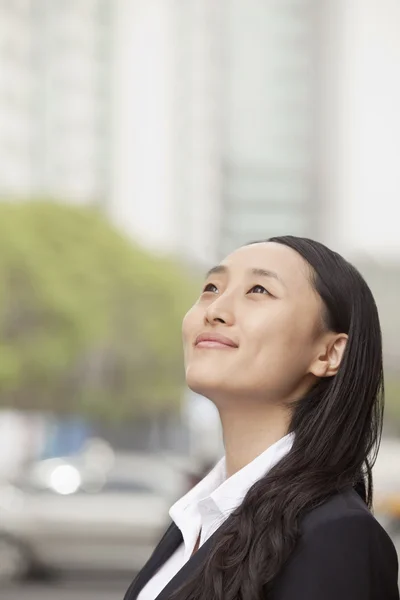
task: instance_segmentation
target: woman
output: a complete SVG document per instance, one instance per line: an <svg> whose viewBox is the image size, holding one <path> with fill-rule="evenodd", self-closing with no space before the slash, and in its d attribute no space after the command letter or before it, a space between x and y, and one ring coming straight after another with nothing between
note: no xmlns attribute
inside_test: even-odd
<svg viewBox="0 0 400 600"><path fill-rule="evenodd" d="M210 473L171 508L172 523L153 554L126 594L126 600L336 600L398 600L398 560L391 540L371 514L372 496L371 468L379 445L383 411L383 381L381 335L377 309L369 288L357 270L336 253L315 241L288 236L250 244L233 252L207 275L202 295L184 319L183 330L187 386L212 400L218 408L223 428L225 456Z"/></svg>

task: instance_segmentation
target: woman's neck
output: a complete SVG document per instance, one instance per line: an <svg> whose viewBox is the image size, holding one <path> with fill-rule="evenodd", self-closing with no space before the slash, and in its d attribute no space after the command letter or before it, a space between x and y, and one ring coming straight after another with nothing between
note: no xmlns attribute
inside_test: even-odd
<svg viewBox="0 0 400 600"><path fill-rule="evenodd" d="M226 474L227 478L231 476L253 460L268 448L288 433L290 418L287 412L280 406L249 405L244 406L235 406L225 407L219 411L222 424L226 463Z"/></svg>

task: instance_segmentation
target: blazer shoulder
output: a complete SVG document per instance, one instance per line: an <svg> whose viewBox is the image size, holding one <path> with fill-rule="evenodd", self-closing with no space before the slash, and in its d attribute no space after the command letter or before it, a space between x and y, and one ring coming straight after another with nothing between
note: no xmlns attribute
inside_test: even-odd
<svg viewBox="0 0 400 600"><path fill-rule="evenodd" d="M353 489L348 489L334 495L322 504L308 511L304 517L301 526L302 534L306 535L323 526L333 522L340 526L341 522L346 523L353 522L357 523L361 526L369 526L378 528L387 536L385 531L376 519L365 503Z"/></svg>
<svg viewBox="0 0 400 600"><path fill-rule="evenodd" d="M344 544L355 551L363 553L368 552L374 555L385 556L394 568L398 568L398 562L397 553L391 538L363 501L354 490L350 489L332 496L329 500L308 512L301 524L301 532L300 547L306 545L319 545L319 541L323 542L325 547L331 545L333 550L339 543Z"/></svg>
<svg viewBox="0 0 400 600"><path fill-rule="evenodd" d="M318 600L322 597L326 600L359 600L367 598L371 600L399 600L397 583L398 573L398 562L396 550L389 536L356 493L351 490L337 494L324 503L308 512L301 524L301 534L297 546L285 565L276 582L274 600Z"/></svg>

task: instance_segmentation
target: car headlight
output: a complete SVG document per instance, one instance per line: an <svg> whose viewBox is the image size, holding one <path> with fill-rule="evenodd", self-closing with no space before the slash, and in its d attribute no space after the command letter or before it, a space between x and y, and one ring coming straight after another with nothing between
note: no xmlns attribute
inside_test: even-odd
<svg viewBox="0 0 400 600"><path fill-rule="evenodd" d="M72 465L65 464L65 465L58 465L50 475L49 487L54 491L62 495L67 495L75 493L79 488L81 484L81 476L78 470Z"/></svg>

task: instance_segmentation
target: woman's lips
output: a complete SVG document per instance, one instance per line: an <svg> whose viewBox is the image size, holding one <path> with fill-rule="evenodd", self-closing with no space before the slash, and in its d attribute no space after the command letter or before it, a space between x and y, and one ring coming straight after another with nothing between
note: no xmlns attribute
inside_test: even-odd
<svg viewBox="0 0 400 600"><path fill-rule="evenodd" d="M229 345L219 342L208 340L210 341L204 341L200 342L195 346L198 348L216 348L231 349L235 349L235 347L230 345Z"/></svg>
<svg viewBox="0 0 400 600"><path fill-rule="evenodd" d="M234 349L239 346L231 339L225 336L218 334L202 334L196 338L195 347L200 348L230 349Z"/></svg>

